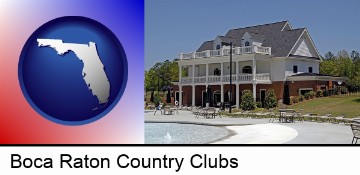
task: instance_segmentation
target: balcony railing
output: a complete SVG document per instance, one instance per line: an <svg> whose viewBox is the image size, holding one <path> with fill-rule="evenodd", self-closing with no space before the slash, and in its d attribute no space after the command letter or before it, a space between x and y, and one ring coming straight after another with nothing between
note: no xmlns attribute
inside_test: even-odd
<svg viewBox="0 0 360 175"><path fill-rule="evenodd" d="M218 57L222 56L226 56L230 55L230 48L223 48L225 49L213 50L208 50L200 52L182 53L180 55L180 59L185 60L200 58ZM267 55L271 55L271 47L265 47L259 46L253 45L255 46L240 47L236 47L232 48L232 51L233 55L238 55L255 53L259 53Z"/></svg>
<svg viewBox="0 0 360 175"><path fill-rule="evenodd" d="M207 76L209 77L204 76L198 77L194 77L194 83L192 77L182 77L181 80L181 84L201 83L208 83L225 82L229 82L230 80L230 75L218 76L212 75ZM232 82L249 82L253 80L253 74L239 74L237 78L236 75L232 75ZM270 73L259 73L255 75L256 80L261 81L270 81Z"/></svg>
<svg viewBox="0 0 360 175"><path fill-rule="evenodd" d="M265 80L270 80L270 73L263 73L261 74L256 74L256 79L258 80L262 80L267 81Z"/></svg>
<svg viewBox="0 0 360 175"><path fill-rule="evenodd" d="M214 82L221 82L221 76L208 76L208 81L209 83Z"/></svg>

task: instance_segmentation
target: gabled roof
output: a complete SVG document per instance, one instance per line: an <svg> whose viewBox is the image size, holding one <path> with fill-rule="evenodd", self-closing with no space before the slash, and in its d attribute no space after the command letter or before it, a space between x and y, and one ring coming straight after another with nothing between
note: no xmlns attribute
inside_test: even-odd
<svg viewBox="0 0 360 175"><path fill-rule="evenodd" d="M302 35L306 29L305 28L291 29L291 26L288 21L283 21L279 22L273 23L268 24L253 26L242 28L232 29L228 31L224 37L231 38L235 40L233 44L235 48L241 45L241 39L247 31L255 40L262 40L262 46L267 47L271 47L271 51L273 56L278 57L287 57L294 46ZM197 51L212 50L212 41L205 41L200 47ZM315 58L318 59L320 58Z"/></svg>
<svg viewBox="0 0 360 175"><path fill-rule="evenodd" d="M253 40L259 42L263 42L265 40L265 36L263 35L262 34L249 32L249 33Z"/></svg>
<svg viewBox="0 0 360 175"><path fill-rule="evenodd" d="M234 42L237 40L235 39L230 37L222 36L217 36L222 40L220 41L227 43Z"/></svg>
<svg viewBox="0 0 360 175"><path fill-rule="evenodd" d="M215 40L210 40L212 41L206 41L200 46L196 52L198 52L208 50L213 50L213 41Z"/></svg>

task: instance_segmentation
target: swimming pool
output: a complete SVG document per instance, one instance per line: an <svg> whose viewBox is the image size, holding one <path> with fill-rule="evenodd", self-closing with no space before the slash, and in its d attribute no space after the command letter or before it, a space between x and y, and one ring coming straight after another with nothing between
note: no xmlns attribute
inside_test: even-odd
<svg viewBox="0 0 360 175"><path fill-rule="evenodd" d="M145 123L145 144L198 144L209 143L220 139L225 137L229 135L229 131L223 127L201 125L187 124L169 123Z"/></svg>

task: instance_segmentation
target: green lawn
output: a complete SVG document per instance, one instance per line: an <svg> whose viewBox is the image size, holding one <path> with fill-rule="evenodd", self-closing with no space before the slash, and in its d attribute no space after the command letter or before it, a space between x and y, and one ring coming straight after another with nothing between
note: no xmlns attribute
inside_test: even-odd
<svg viewBox="0 0 360 175"><path fill-rule="evenodd" d="M319 115L330 114L333 116L344 114L348 117L351 118L355 117L360 116L360 97L358 96L335 96L331 97L327 97L317 98L309 100L305 100L304 102L296 103L289 106L287 107L296 109L296 111L299 111L299 109L303 108L304 114L307 113L315 113Z"/></svg>

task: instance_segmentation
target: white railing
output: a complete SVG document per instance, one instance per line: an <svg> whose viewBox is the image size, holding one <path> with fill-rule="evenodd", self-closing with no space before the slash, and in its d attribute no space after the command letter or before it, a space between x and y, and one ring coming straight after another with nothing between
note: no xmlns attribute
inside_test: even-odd
<svg viewBox="0 0 360 175"><path fill-rule="evenodd" d="M211 75L207 77L206 76L196 77L194 77L194 83L192 77L182 77L181 80L181 84L200 83L210 83L225 82L229 82L230 80L230 75L219 76ZM253 74L239 74L237 78L235 74L233 74L232 77L232 82L242 82L246 81L248 82L253 80ZM255 75L256 80L263 81L270 81L270 73L259 73Z"/></svg>
<svg viewBox="0 0 360 175"><path fill-rule="evenodd" d="M223 82L229 82L230 80L230 75L227 75L223 76ZM232 75L231 78L232 76L232 82L235 82L236 80L236 75Z"/></svg>
<svg viewBox="0 0 360 175"><path fill-rule="evenodd" d="M221 53L220 55L221 51L222 50L210 50L210 57L222 56L221 55Z"/></svg>
<svg viewBox="0 0 360 175"><path fill-rule="evenodd" d="M214 82L221 82L221 76L208 76L208 81L209 83Z"/></svg>
<svg viewBox="0 0 360 175"><path fill-rule="evenodd" d="M193 79L192 81L192 77L182 77L181 79L181 83L185 84L188 83L192 83Z"/></svg>
<svg viewBox="0 0 360 175"><path fill-rule="evenodd" d="M253 74L239 74L238 77L238 81L251 81L253 78Z"/></svg>
<svg viewBox="0 0 360 175"><path fill-rule="evenodd" d="M180 59L184 59L186 60L190 59L203 58L211 57L226 56L230 55L230 49L228 48L224 48L226 49L212 50L208 50L200 52L182 53L180 55ZM239 47L234 47L232 53L233 51L233 55L238 55L254 53L259 53L269 55L271 55L271 47L265 47L259 46L253 45L255 46Z"/></svg>
<svg viewBox="0 0 360 175"><path fill-rule="evenodd" d="M259 80L270 80L270 73L263 73L259 74L256 74L256 79Z"/></svg>
<svg viewBox="0 0 360 175"><path fill-rule="evenodd" d="M207 51L204 51L200 52L195 52L195 58L202 58L207 57Z"/></svg>
<svg viewBox="0 0 360 175"><path fill-rule="evenodd" d="M205 83L206 81L206 76L202 76L204 77L194 77L194 83Z"/></svg>

